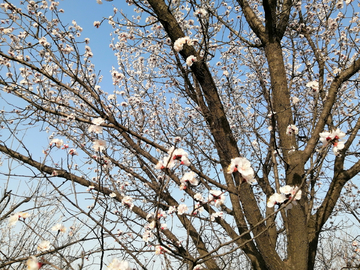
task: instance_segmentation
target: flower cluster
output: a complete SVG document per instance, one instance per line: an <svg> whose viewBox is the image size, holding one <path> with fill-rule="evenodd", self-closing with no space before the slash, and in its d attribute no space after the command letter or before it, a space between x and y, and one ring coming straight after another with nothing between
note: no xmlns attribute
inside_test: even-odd
<svg viewBox="0 0 360 270"><path fill-rule="evenodd" d="M237 172L239 172L244 180L245 181L250 184L254 183L255 181L254 171L251 167L251 164L246 158L242 157L236 157L238 158L231 159L231 162L228 168L228 169L227 173L230 174Z"/></svg>
<svg viewBox="0 0 360 270"><path fill-rule="evenodd" d="M287 135L297 135L298 133L298 128L294 125L292 124L288 126L286 132Z"/></svg>
<svg viewBox="0 0 360 270"><path fill-rule="evenodd" d="M171 169L178 163L180 163L182 165L189 166L190 164L190 162L188 158L188 153L182 149L181 148L177 149L175 149L172 146L168 152L169 156L163 158L163 160L160 160L155 167L155 168L160 170L163 169L167 168Z"/></svg>
<svg viewBox="0 0 360 270"><path fill-rule="evenodd" d="M199 184L199 180L197 179L196 178L196 173L192 171L184 174L182 178L180 180L181 183L180 188L181 190L185 190L188 186L189 184L195 186L197 186Z"/></svg>
<svg viewBox="0 0 360 270"><path fill-rule="evenodd" d="M329 144L329 143L333 145L333 151L335 155L338 155L340 150L342 150L344 147L344 142L338 141L347 135L339 129L336 129L336 131L328 132L323 132L319 134L320 136L320 141L325 145Z"/></svg>
<svg viewBox="0 0 360 270"><path fill-rule="evenodd" d="M196 62L197 62L197 58L193 55L189 55L191 56L187 57L186 62L187 65L191 67L195 61Z"/></svg>
<svg viewBox="0 0 360 270"><path fill-rule="evenodd" d="M178 52L182 50L185 43L186 44L190 46L194 45L193 44L193 41L188 37L186 37L188 36L177 39L174 43L174 50Z"/></svg>
<svg viewBox="0 0 360 270"><path fill-rule="evenodd" d="M17 213L16 213L11 216L10 215L9 222L9 226L13 226L16 225L17 221L21 218L24 220L29 217L30 217L30 214L25 212L19 212Z"/></svg>
<svg viewBox="0 0 360 270"><path fill-rule="evenodd" d="M63 144L63 140L59 139L52 139L50 143L50 146L54 146L53 145L57 147L57 148L61 148L61 147L64 143Z"/></svg>
<svg viewBox="0 0 360 270"><path fill-rule="evenodd" d="M310 81L312 82L309 82L305 85L310 88L311 88L313 92L318 92L319 90L319 82L315 81Z"/></svg>
<svg viewBox="0 0 360 270"><path fill-rule="evenodd" d="M40 269L43 265L43 263L38 261L38 260L35 256L31 256L27 261L27 270L36 270Z"/></svg>
<svg viewBox="0 0 360 270"><path fill-rule="evenodd" d="M293 203L296 203L295 200L300 200L301 198L302 193L297 186L294 187L287 185L286 186L280 187L280 190L281 194L277 193L272 194L269 198L267 203L267 207L271 208L275 206L276 205L280 205L287 202L288 201L293 199Z"/></svg>
<svg viewBox="0 0 360 270"><path fill-rule="evenodd" d="M208 198L211 204L218 208L220 208L221 205L225 203L226 196L225 198L224 192L217 190L210 190L209 198Z"/></svg>
<svg viewBox="0 0 360 270"><path fill-rule="evenodd" d="M114 258L110 264L109 264L107 268L110 270L129 270L131 269L128 262L126 261L120 261L116 258Z"/></svg>

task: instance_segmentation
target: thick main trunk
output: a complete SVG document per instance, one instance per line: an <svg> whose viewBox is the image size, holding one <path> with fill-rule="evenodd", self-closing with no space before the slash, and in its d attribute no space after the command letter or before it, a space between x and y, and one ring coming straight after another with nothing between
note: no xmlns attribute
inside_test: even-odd
<svg viewBox="0 0 360 270"><path fill-rule="evenodd" d="M303 181L304 169L303 155L301 151L289 151L297 148L296 141L294 136L288 136L286 132L288 125L293 124L293 118L290 100L290 93L287 84L287 79L280 41L274 40L265 45L265 52L268 62L271 80L272 100L272 106L274 109L277 131L280 139L279 144L280 152L285 163L286 177L286 184L293 186L301 186ZM306 213L304 208L305 200L304 198L295 206L291 210L287 210L286 214L287 220L283 221L287 223L287 242L288 240L287 253L288 257L287 264L288 269L306 270L308 266L308 246ZM304 188L302 188L303 192L304 195Z"/></svg>

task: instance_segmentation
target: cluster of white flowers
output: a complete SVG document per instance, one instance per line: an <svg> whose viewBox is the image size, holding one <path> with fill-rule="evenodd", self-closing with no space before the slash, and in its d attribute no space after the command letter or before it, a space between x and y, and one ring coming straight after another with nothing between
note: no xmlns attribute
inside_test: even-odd
<svg viewBox="0 0 360 270"><path fill-rule="evenodd" d="M182 149L181 148L177 149L173 148L172 146L168 152L168 156L164 157L162 161L161 159L154 168L161 170L167 168L172 169L178 162L182 165L189 166L190 162L188 158L188 153Z"/></svg>
<svg viewBox="0 0 360 270"><path fill-rule="evenodd" d="M130 209L132 209L134 206L133 202L133 198L129 196L125 196L124 198L123 196L122 202L121 200L122 205L126 206Z"/></svg>
<svg viewBox="0 0 360 270"><path fill-rule="evenodd" d="M107 268L110 270L129 270L131 269L128 262L126 261L120 261L116 258L114 258L110 264L109 264Z"/></svg>
<svg viewBox="0 0 360 270"><path fill-rule="evenodd" d="M306 87L308 87L312 89L314 93L315 92L318 92L319 90L319 82L315 81L310 81L312 82L308 82L306 85Z"/></svg>
<svg viewBox="0 0 360 270"><path fill-rule="evenodd" d="M30 217L30 214L26 212L18 212L16 213L11 216L10 215L9 222L9 226L15 226L18 220L21 218L24 220L29 217Z"/></svg>
<svg viewBox="0 0 360 270"><path fill-rule="evenodd" d="M88 132L93 132L99 134L101 134L103 130L102 126L100 125L103 124L105 122L104 119L100 118L96 118L92 120L92 124L94 125L90 125L88 129Z"/></svg>
<svg viewBox="0 0 360 270"><path fill-rule="evenodd" d="M300 200L301 198L302 193L297 186L294 187L287 185L280 188L281 195L280 193L275 193L270 196L267 203L267 207L271 208L275 206L276 205L280 205L292 199L293 199L293 203L296 203L295 200ZM291 208L291 207L292 206L288 207Z"/></svg>
<svg viewBox="0 0 360 270"><path fill-rule="evenodd" d="M344 147L344 142L340 141L338 141L347 135L339 129L334 130L336 131L328 132L323 132L319 134L320 136L320 141L325 145L329 144L329 143L333 145L333 151L335 155L338 155L340 150L342 150Z"/></svg>
<svg viewBox="0 0 360 270"><path fill-rule="evenodd" d="M94 140L93 145L93 149L96 151L101 151L106 148L106 141L102 140Z"/></svg>
<svg viewBox="0 0 360 270"><path fill-rule="evenodd" d="M27 270L36 270L40 269L43 265L43 263L38 261L38 260L35 256L31 256L27 261Z"/></svg>
<svg viewBox="0 0 360 270"><path fill-rule="evenodd" d="M187 57L186 62L187 65L191 67L195 61L196 62L197 62L197 58L193 55L189 55L191 56Z"/></svg>
<svg viewBox="0 0 360 270"><path fill-rule="evenodd" d="M174 43L174 50L178 52L182 50L185 43L186 44L190 46L194 45L193 44L193 41L188 37L186 37L188 36L177 39Z"/></svg>
<svg viewBox="0 0 360 270"><path fill-rule="evenodd" d="M202 8L197 10L194 12L195 17L196 16L204 17L207 16L208 13L207 12L205 9Z"/></svg>
<svg viewBox="0 0 360 270"><path fill-rule="evenodd" d="M63 140L59 139L52 139L50 143L50 146L54 146L53 145L57 147L57 148L61 148L62 145L63 147Z"/></svg>
<svg viewBox="0 0 360 270"><path fill-rule="evenodd" d="M230 174L237 172L239 172L244 180L245 181L250 184L254 183L256 180L255 181L254 171L251 166L251 164L246 158L242 157L236 157L238 158L231 159L231 162L228 168L228 169L227 173Z"/></svg>
<svg viewBox="0 0 360 270"><path fill-rule="evenodd" d="M60 233L64 233L66 232L66 228L63 224L59 223L55 225L50 229L53 231Z"/></svg>
<svg viewBox="0 0 360 270"><path fill-rule="evenodd" d="M43 241L42 242L38 244L37 249L37 250L41 252L46 251L50 249L50 241L45 240Z"/></svg>
<svg viewBox="0 0 360 270"><path fill-rule="evenodd" d="M210 190L209 198L208 199L212 205L213 205L218 208L220 208L222 204L226 203L225 202L226 197L224 193L225 192L223 192L219 190Z"/></svg>
<svg viewBox="0 0 360 270"><path fill-rule="evenodd" d="M188 186L189 184L195 186L197 186L199 184L199 180L197 179L196 178L196 173L192 171L185 173L181 179L180 180L181 183L180 188L181 190L185 190Z"/></svg>
<svg viewBox="0 0 360 270"><path fill-rule="evenodd" d="M297 135L298 133L298 128L294 125L292 124L288 126L287 129L286 134L289 135Z"/></svg>

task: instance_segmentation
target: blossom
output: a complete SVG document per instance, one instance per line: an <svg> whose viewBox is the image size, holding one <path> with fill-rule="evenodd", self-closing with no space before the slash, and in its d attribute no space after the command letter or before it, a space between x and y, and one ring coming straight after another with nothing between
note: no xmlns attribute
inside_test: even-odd
<svg viewBox="0 0 360 270"><path fill-rule="evenodd" d="M285 195L283 194L276 193L272 194L269 198L267 203L267 207L271 208L275 206L273 205L280 204L281 204L287 199Z"/></svg>
<svg viewBox="0 0 360 270"><path fill-rule="evenodd" d="M227 174L228 173L229 174L233 173L238 172L240 173L244 180L250 184L254 182L255 182L254 175L254 171L251 167L251 164L246 158L242 157L236 157L238 158L231 159L231 162L228 168Z"/></svg>
<svg viewBox="0 0 360 270"><path fill-rule="evenodd" d="M335 155L338 155L340 150L341 150L345 147L344 142L338 141L343 138L346 134L339 129L335 129L337 130L330 132L326 132L326 131L319 134L320 136L320 141L325 145L329 144L330 142L333 146L333 151Z"/></svg>
<svg viewBox="0 0 360 270"><path fill-rule="evenodd" d="M186 63L188 66L192 66L194 62L197 62L197 58L193 55L190 55L188 58L187 56Z"/></svg>
<svg viewBox="0 0 360 270"><path fill-rule="evenodd" d="M35 256L31 256L27 261L27 270L36 270L40 269L43 265L43 263L39 262Z"/></svg>
<svg viewBox="0 0 360 270"><path fill-rule="evenodd" d="M176 160L180 161L180 164L183 165L189 166L190 164L189 160L188 159L188 153L184 150L180 148L174 150L174 147L172 147L168 152L171 157L172 160Z"/></svg>
<svg viewBox="0 0 360 270"><path fill-rule="evenodd" d="M196 193L194 196L194 198L195 200L200 202L204 202L204 199L200 193Z"/></svg>
<svg viewBox="0 0 360 270"><path fill-rule="evenodd" d="M286 195L287 195L288 199L292 199L295 196L294 200L300 200L301 198L302 191L296 186L294 187L287 185L279 188L280 192Z"/></svg>
<svg viewBox="0 0 360 270"><path fill-rule="evenodd" d="M279 205L288 201L289 200L293 199L293 203L296 204L295 200L300 200L301 198L302 193L297 186L293 187L294 186L285 185L287 186L280 187L279 191L280 189L281 194L277 193L275 193L269 197L267 204L267 207L271 208L275 206L274 205L278 204ZM289 204L289 208L293 207Z"/></svg>
<svg viewBox="0 0 360 270"><path fill-rule="evenodd" d="M196 214L200 213L204 211L204 208L203 208L201 203L196 203L192 212L192 215L198 215Z"/></svg>
<svg viewBox="0 0 360 270"><path fill-rule="evenodd" d="M93 124L96 125L100 125L104 123L105 121L103 118L99 117L98 118L94 118L92 121Z"/></svg>
<svg viewBox="0 0 360 270"><path fill-rule="evenodd" d="M116 197L116 193L113 192L108 195L113 198Z"/></svg>
<svg viewBox="0 0 360 270"><path fill-rule="evenodd" d="M92 132L94 133L101 134L103 130L103 128L101 126L97 125L90 125L88 129L88 132Z"/></svg>
<svg viewBox="0 0 360 270"><path fill-rule="evenodd" d="M74 155L78 155L77 151L75 150L77 149L71 149L68 151L69 155L74 156Z"/></svg>
<svg viewBox="0 0 360 270"><path fill-rule="evenodd" d="M160 226L161 231L162 230L166 230L167 228L167 224L166 223L162 223Z"/></svg>
<svg viewBox="0 0 360 270"><path fill-rule="evenodd" d="M61 147L63 144L63 140L59 139L53 139L52 141L51 139L50 146L51 146L53 145L57 147L57 148L61 148Z"/></svg>
<svg viewBox="0 0 360 270"><path fill-rule="evenodd" d="M196 16L201 16L205 17L207 15L207 11L204 9L202 8L197 10L194 12L195 17Z"/></svg>
<svg viewBox="0 0 360 270"><path fill-rule="evenodd" d="M172 169L176 164L176 162L180 162L181 165L189 166L190 164L190 162L188 158L188 153L182 149L181 148L177 149L175 149L172 146L168 152L169 156L164 157L163 160L159 160L155 167L155 169L163 169L167 168Z"/></svg>
<svg viewBox="0 0 360 270"><path fill-rule="evenodd" d="M55 225L50 229L53 231L64 233L66 232L66 227L63 225L59 223Z"/></svg>
<svg viewBox="0 0 360 270"><path fill-rule="evenodd" d="M105 147L106 149L106 142L103 140L94 140L93 145L93 149L96 151L102 151Z"/></svg>
<svg viewBox="0 0 360 270"><path fill-rule="evenodd" d="M312 88L311 89L315 92L317 92L319 89L319 83L316 81L310 81L312 82L308 82L306 85L306 87Z"/></svg>
<svg viewBox="0 0 360 270"><path fill-rule="evenodd" d="M46 240L42 241L39 245L38 243L37 250L41 252L43 251L46 251L50 249L50 242Z"/></svg>
<svg viewBox="0 0 360 270"><path fill-rule="evenodd" d="M188 37L186 37L188 36L177 39L174 43L174 50L178 52L182 50L185 43L186 44L190 46L194 45L193 44L193 41Z"/></svg>
<svg viewBox="0 0 360 270"><path fill-rule="evenodd" d="M159 255L165 253L165 249L164 248L160 246L156 246L155 251L155 255Z"/></svg>
<svg viewBox="0 0 360 270"><path fill-rule="evenodd" d="M300 99L294 96L295 97L291 97L291 100L294 105L298 103L300 100Z"/></svg>
<svg viewBox="0 0 360 270"><path fill-rule="evenodd" d="M170 206L167 213L169 214L167 215L170 215L174 213L175 211L176 213L176 206Z"/></svg>
<svg viewBox="0 0 360 270"><path fill-rule="evenodd" d="M21 218L24 220L29 217L30 217L30 214L26 212L18 212L16 213L11 216L10 215L9 222L9 226L12 226L16 225L17 221Z"/></svg>
<svg viewBox="0 0 360 270"><path fill-rule="evenodd" d="M226 196L225 198L224 192L217 190L210 190L209 200L211 203L211 204L215 205L215 207L219 208L221 205L225 203Z"/></svg>
<svg viewBox="0 0 360 270"><path fill-rule="evenodd" d="M133 198L129 196L125 196L124 198L123 196L122 202L121 200L122 205L129 207L131 209L132 209L134 205L133 202Z"/></svg>
<svg viewBox="0 0 360 270"><path fill-rule="evenodd" d="M184 213L188 211L188 208L186 204L180 204L178 207L178 213L179 215L183 215Z"/></svg>
<svg viewBox="0 0 360 270"><path fill-rule="evenodd" d="M294 135L292 134L297 135L298 133L298 129L295 125L291 124L292 125L288 125L286 132L287 135Z"/></svg>
<svg viewBox="0 0 360 270"><path fill-rule="evenodd" d="M217 218L222 218L223 216L223 212L214 212L216 213L212 213L211 216L211 221L213 221Z"/></svg>
<svg viewBox="0 0 360 270"><path fill-rule="evenodd" d="M101 24L100 21L94 21L93 25L95 26L93 27L99 28L100 24Z"/></svg>
<svg viewBox="0 0 360 270"><path fill-rule="evenodd" d="M155 167L155 169L157 169L161 170L167 168L172 169L175 165L175 160L170 159L170 155L169 157L164 157L163 160L159 160Z"/></svg>
<svg viewBox="0 0 360 270"><path fill-rule="evenodd" d="M120 261L116 258L115 257L109 265L108 264L108 269L111 270L129 270L131 269L128 262L126 261Z"/></svg>
<svg viewBox="0 0 360 270"><path fill-rule="evenodd" d="M183 177L180 180L180 181L185 188L184 189L186 188L188 184L190 184L194 186L197 186L199 182L199 180L195 178L196 174L196 173L192 171L190 172L185 173Z"/></svg>
<svg viewBox="0 0 360 270"><path fill-rule="evenodd" d="M193 270L201 270L205 268L201 265L198 265L194 267Z"/></svg>
<svg viewBox="0 0 360 270"><path fill-rule="evenodd" d="M142 238L143 241L147 243L150 239L151 238L153 237L153 233L151 231L147 230L146 230L143 235Z"/></svg>

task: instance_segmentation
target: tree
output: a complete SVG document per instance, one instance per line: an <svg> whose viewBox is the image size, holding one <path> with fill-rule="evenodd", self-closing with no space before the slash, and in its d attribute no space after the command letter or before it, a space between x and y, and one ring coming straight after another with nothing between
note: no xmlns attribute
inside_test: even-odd
<svg viewBox="0 0 360 270"><path fill-rule="evenodd" d="M80 215L87 216L102 232L95 233L104 247L100 252L103 263L107 235L117 240L116 252L124 254L142 269L147 269L153 262L148 252L159 254L158 259L166 269L235 269L242 255L247 257L241 263L249 263L253 269L314 269L320 236L328 219L338 213L337 204L344 188L352 189L352 180L360 171L358 135L360 128L358 94L359 49L359 17L352 1L275 1L165 1L161 0L127 1L137 14L128 18L114 7L114 14L94 23L95 31L107 21L114 29L110 46L119 64L110 71L114 88L106 91L102 88L102 76L91 61L93 54L89 41L81 37L82 28L74 21L69 26L59 17L62 12L57 1L26 1L19 8L5 0L1 5L3 24L0 56L2 67L0 84L5 92L4 99L14 96L21 101L2 113L2 118L11 135L0 143L0 150L6 157L32 168L35 178L46 182ZM36 129L39 124L42 131L54 131L49 140L49 147L41 158L33 153L21 138L22 129ZM79 196L82 187L87 187L94 201L89 211ZM9 144L15 135L21 147L17 149ZM356 211L358 199L354 198L349 203ZM116 235L123 237L125 231L127 238L119 241ZM115 0L114 5L126 3Z"/></svg>

